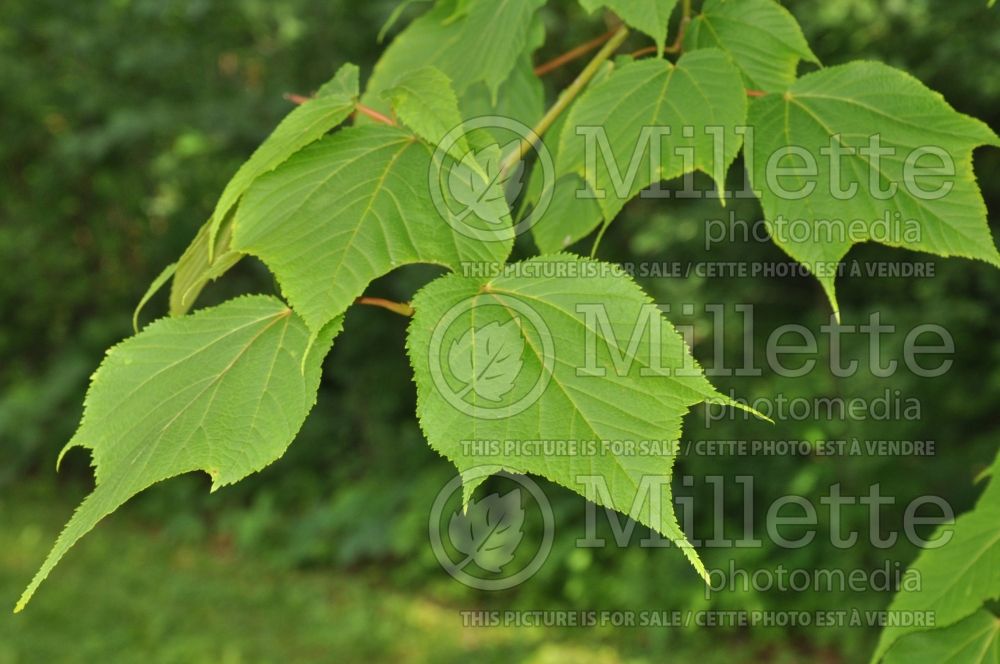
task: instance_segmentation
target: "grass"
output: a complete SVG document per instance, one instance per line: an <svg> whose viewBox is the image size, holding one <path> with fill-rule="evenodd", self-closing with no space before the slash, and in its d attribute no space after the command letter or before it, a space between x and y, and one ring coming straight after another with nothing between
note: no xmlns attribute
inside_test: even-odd
<svg viewBox="0 0 1000 664"><path fill-rule="evenodd" d="M6 610L0 616L0 664L45 662L177 662L194 663L295 662L342 661L456 661L484 648L501 658L521 658L533 647L513 633L501 634L486 629L475 635L461 634L458 612L381 588L364 579L318 573L280 573L229 553L199 546L179 545L124 518L111 518L81 543L54 573L25 612L14 616L8 611L42 559L71 507L22 492L0 498L0 601Z"/></svg>
<svg viewBox="0 0 1000 664"><path fill-rule="evenodd" d="M387 587L369 575L338 572L282 572L212 544L179 544L163 533L152 531L129 512L109 519L71 551L23 614L9 614L18 596L42 560L73 505L50 495L17 488L0 499L0 664L48 662L80 662L220 664L314 662L465 662L474 657L477 663L521 661L542 664L568 661L598 664L664 661L606 641L585 630L504 627L484 629L463 629L459 609ZM670 661L705 663L754 660L748 651L717 643L700 653L671 650ZM771 652L768 661L794 661L779 659Z"/></svg>

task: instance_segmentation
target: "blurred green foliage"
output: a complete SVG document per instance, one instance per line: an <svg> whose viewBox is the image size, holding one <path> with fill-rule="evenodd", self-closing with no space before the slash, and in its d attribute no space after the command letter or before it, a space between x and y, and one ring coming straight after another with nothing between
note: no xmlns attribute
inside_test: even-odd
<svg viewBox="0 0 1000 664"><path fill-rule="evenodd" d="M91 473L84 453L73 453L58 478L52 472L56 455L76 426L86 382L105 348L129 334L131 309L151 279L180 252L210 211L226 180L289 108L283 93L309 93L345 61L357 62L366 75L380 51L375 36L396 3L390 0L103 0L86 3L10 0L0 4L0 258L5 271L0 283L0 445L0 491L21 497L22 485L49 490L77 498ZM288 456L258 476L212 496L203 477L184 477L156 488L129 507L128 522L163 526L157 550L101 566L102 554L128 533L105 534L104 549L68 558L31 610L60 617L60 605L87 600L115 605L108 619L130 606L154 626L159 618L125 596L174 573L167 559L193 549L237 551L271 575L312 568L296 587L362 574L394 611L404 595L463 608L504 607L603 609L761 608L802 610L885 607L890 594L735 593L703 598L703 587L677 552L642 548L583 550L573 544L583 533L584 501L566 490L545 486L556 513L558 536L552 556L536 577L515 591L487 596L464 590L438 567L427 541L427 514L434 496L454 471L427 447L413 417L414 393L403 349L406 321L380 310L352 310L328 364L318 406ZM773 427L740 417L705 428L703 410L689 417L685 435L692 439L931 439L938 443L935 457L698 457L681 459L676 476L692 475L694 486L674 488L711 507L710 474L727 476L727 529L741 533L744 503L734 475L754 475L757 523L775 498L788 492L818 498L839 482L845 495L860 495L876 482L898 501L882 517L897 524L908 501L921 494L940 494L960 510L971 505L976 493L971 481L993 456L999 438L1000 346L994 325L1000 306L1000 273L985 265L863 245L847 259L933 261L935 279L843 279L838 285L845 323L864 324L872 311L901 330L930 321L950 330L958 347L954 367L941 379L920 379L904 371L884 380L864 373L840 380L821 370L796 380L773 375L713 379L720 388L745 398L901 395L923 403L920 421L783 421ZM825 65L871 57L904 68L943 94L955 107L1000 129L1000 13L979 0L841 0L825 3L787 2ZM711 302L726 307L729 366L741 363L742 332L734 304L754 303L756 354L763 358L767 333L794 322L818 331L830 312L814 279L641 279L658 301L672 303L675 323L695 327L695 355L711 365ZM771 243L738 240L705 250L705 218L758 218L757 203L736 203L724 210L712 201L641 201L610 229L600 257L622 261L786 261ZM835 549L824 537L806 549L703 550L708 567L785 568L874 568L913 559L913 547ZM873 643L874 631L854 629L773 630L728 634L751 653L785 652L859 662ZM275 602L274 613L303 612L318 631L352 615L351 641L363 641L382 610L366 605L333 612L308 589ZM539 62L604 31L599 18L587 19L572 3L554 2L544 13L549 36ZM247 598L225 593L230 567L205 563L220 591L181 590L153 602L158 611L173 601L195 615L210 605L235 610ZM709 649L717 635L638 630L597 636L644 654L666 652L680 642ZM235 292L277 290L261 266L245 260L229 280L206 291L207 304ZM371 293L403 300L437 272L430 268L409 268L373 284ZM1000 211L1000 152L983 150L975 156L989 210ZM45 547L34 543L15 565L24 583ZM844 528L868 529L867 506L847 511ZM695 536L711 536L711 509L696 512ZM547 77L550 95L576 72L572 65ZM847 343L844 357L865 359L867 339ZM13 606L19 579L5 579L0 600ZM43 544L54 538L59 519L44 518ZM282 631L281 624L248 622L238 629ZM884 352L898 358L901 334L886 339ZM13 538L16 532L5 514L0 539ZM206 629L236 629L218 616ZM336 649L338 643L320 640L308 647ZM60 591L75 578L90 587ZM682 303L694 304L694 315L677 314ZM136 635L116 635L107 642L126 643ZM164 310L158 298L147 312Z"/></svg>

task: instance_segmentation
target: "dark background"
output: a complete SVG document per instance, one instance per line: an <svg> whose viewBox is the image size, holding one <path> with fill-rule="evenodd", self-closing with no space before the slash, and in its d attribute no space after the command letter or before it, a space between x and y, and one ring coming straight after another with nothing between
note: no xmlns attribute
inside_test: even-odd
<svg viewBox="0 0 1000 664"><path fill-rule="evenodd" d="M405 320L382 310L353 310L327 364L318 405L287 456L260 474L212 496L205 477L187 476L153 488L106 522L67 557L22 616L0 615L0 662L71 661L457 661L474 651L482 661L662 661L669 652L675 661L865 661L878 633L870 628L754 629L462 629L459 610L486 608L573 609L879 609L889 604L888 593L724 593L705 601L700 582L677 552L641 548L581 550L583 498L544 484L557 515L557 541L549 561L532 581L501 595L474 593L453 582L436 563L427 540L427 514L433 498L454 470L425 444L414 418L414 392L404 352ZM396 3L388 0L96 0L89 2L7 0L0 5L0 605L11 607L92 479L86 454L75 452L55 475L54 460L77 424L88 377L108 346L129 335L131 310L153 277L181 253L236 168L291 107L282 94L314 91L345 61L357 62L366 76L380 51L375 36ZM700 408L686 421L686 438L934 440L938 454L928 457L698 457L681 459L676 474L695 477L693 488L674 487L711 505L706 475L754 475L757 523L775 497L789 493L818 498L839 482L845 495L862 495L876 482L898 502L882 518L898 526L905 504L923 493L943 496L959 511L970 508L977 492L971 481L996 453L1000 397L1000 346L995 329L1000 305L1000 272L980 262L940 259L879 246L861 246L848 255L849 261L933 261L937 275L928 279L842 279L837 283L845 323L862 324L873 311L903 332L922 322L944 325L957 342L954 366L944 377L923 380L903 370L887 380L863 372L844 380L819 370L796 380L773 375L713 380L742 397L880 396L920 400L918 421L811 419L767 425L739 418L706 429ZM1000 12L986 9L984 0L787 2L824 64L874 58L905 69L944 95L954 107L1000 129ZM641 280L658 302L695 304L693 316L672 316L675 323L696 325L695 355L707 360L713 349L706 304L753 303L758 357L774 328L796 322L818 332L830 312L814 279L689 279ZM786 261L771 243L739 241L705 250L703 219L727 214L714 202L646 201L633 203L604 239L600 257L620 261ZM708 567L868 569L906 565L917 553L908 543L883 551L861 545L841 551L820 536L810 548L702 551ZM600 17L585 17L572 2L553 2L544 10L549 34L538 63L605 31ZM276 292L263 267L246 261L223 282L205 291L204 304L241 292ZM1000 150L978 150L975 166L992 216L1000 209ZM412 267L375 283L369 293L405 300L434 272ZM744 514L739 486L729 483L725 504L737 533ZM573 78L579 63L545 77L549 95ZM849 510L844 528L868 529L867 507ZM738 359L743 330L733 315L726 346ZM902 333L886 338L883 353L901 360ZM867 358L866 338L846 343L845 357ZM696 533L711 533L711 509L696 512ZM760 215L756 202L732 207L744 219ZM147 311L158 317L166 309L161 295Z"/></svg>

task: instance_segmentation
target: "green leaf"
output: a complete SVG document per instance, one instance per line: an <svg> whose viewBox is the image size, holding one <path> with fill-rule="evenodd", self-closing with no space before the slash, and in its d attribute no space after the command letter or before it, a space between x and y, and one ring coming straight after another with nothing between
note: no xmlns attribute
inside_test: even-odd
<svg viewBox="0 0 1000 664"><path fill-rule="evenodd" d="M819 60L811 50L798 23L788 10L773 0L707 0L700 14L694 18L685 33L684 49L690 51L706 48L720 48L729 54L742 72L748 88L770 92L784 91L796 80L798 64L802 60L819 64Z"/></svg>
<svg viewBox="0 0 1000 664"><path fill-rule="evenodd" d="M149 301L173 276L176 271L177 262L167 265L150 285L136 306L132 317L133 331L138 333L139 329L139 318L141 313L145 306Z"/></svg>
<svg viewBox="0 0 1000 664"><path fill-rule="evenodd" d="M658 55L662 55L666 40L670 17L678 0L580 0L580 4L587 12L592 13L602 6L607 8L619 16L624 23L648 35L654 39L658 50Z"/></svg>
<svg viewBox="0 0 1000 664"><path fill-rule="evenodd" d="M593 190L578 174L569 174L556 179L555 183L548 186L551 190L551 197L543 215L531 228L534 241L542 254L556 253L564 250L588 235L602 223L603 215L597 200L593 198ZM532 195L540 198L544 195L541 177L535 176L532 182L538 182L539 189Z"/></svg>
<svg viewBox="0 0 1000 664"><path fill-rule="evenodd" d="M468 88L460 99L460 109L463 118L475 118L483 116L496 116L515 120L528 127L533 127L545 112L543 83L534 73L534 67L529 54L525 53L521 57L508 78L502 83L496 102L492 100L488 87L483 83L478 83ZM470 144L478 148L488 145L509 141L511 137L510 131L485 129L471 131L467 136ZM528 51L533 51L538 46L532 43Z"/></svg>
<svg viewBox="0 0 1000 664"><path fill-rule="evenodd" d="M332 79L321 87L317 96L292 110L240 168L224 189L211 218L208 240L210 246L214 243L220 227L229 213L254 181L262 175L276 168L299 150L320 138L343 121L354 111L359 92L359 70L354 64L344 64ZM209 257L214 259L214 254L210 251Z"/></svg>
<svg viewBox="0 0 1000 664"><path fill-rule="evenodd" d="M369 105L376 104L383 91L395 86L412 72L425 66L435 66L450 78L459 97L471 86L477 83L486 84L492 102L496 104L500 87L509 76L529 44L529 37L533 30L533 16L546 0L468 0L464 2L453 0L439 0L433 9L415 20L393 40L374 68L363 99Z"/></svg>
<svg viewBox="0 0 1000 664"><path fill-rule="evenodd" d="M540 17L536 14L528 27L523 47L506 77L499 84L498 90L483 80L469 81L461 61L443 61L434 50L422 52L412 51L405 57L393 58L388 64L378 63L363 98L366 105L388 113L389 108L381 94L401 81L405 85L411 75L428 66L435 67L451 80L458 99L459 115L464 119L480 118L487 116L499 118L501 125L508 124L502 120L514 120L527 127L533 126L544 114L544 93L541 81L535 74L531 55L544 42L545 30ZM470 2L459 3L444 1L410 27L417 35L400 36L403 42L415 38L436 42L438 36L447 42L447 35L457 38L458 33L467 28L466 24L458 20L470 10ZM477 149L511 141L511 131L503 126L492 126L488 125L473 129L467 128L466 142ZM426 27L425 21L437 26L428 37L422 26ZM357 119L357 124L368 124L372 121L362 116Z"/></svg>
<svg viewBox="0 0 1000 664"><path fill-rule="evenodd" d="M461 271L463 262L503 263L513 244L509 213L502 195L489 197L495 209L489 219L506 219L501 228L476 217L451 199L448 186L443 188L441 201L428 194L429 180L437 167L432 148L405 131L384 125L369 125L344 129L302 150L275 171L256 180L238 210L233 237L233 249L259 256L275 274L289 302L314 332L347 309L371 281L400 266L415 263L433 263ZM474 236L480 231L490 242Z"/></svg>
<svg viewBox="0 0 1000 664"><path fill-rule="evenodd" d="M909 635L903 638L889 651L884 660L886 664L1000 664L1000 619L985 610L980 610L968 617L948 627Z"/></svg>
<svg viewBox="0 0 1000 664"><path fill-rule="evenodd" d="M171 284L170 301L170 315L175 316L182 316L190 310L203 288L210 282L219 278L241 260L244 254L230 249L232 229L232 214L230 214L219 228L213 252L209 252L209 239L212 223L211 219L202 226L177 263Z"/></svg>
<svg viewBox="0 0 1000 664"><path fill-rule="evenodd" d="M682 419L691 406L707 400L726 400L709 384L677 332L632 280L612 265L560 253L509 266L511 273L490 279L448 275L433 282L416 294L407 345L417 387L419 420L431 446L454 463L463 474L478 466L496 466L518 473L536 473L582 494L581 476L598 475L605 479L611 496L587 496L605 506L627 514L678 543L702 577L706 571L679 528L669 499L656 512L649 503L634 504L645 475L670 479L674 454L662 450L621 456L600 453L556 456L522 453L492 453L464 445L463 441L664 441L664 448L680 437ZM465 503L478 483L465 483ZM585 313L597 306L607 315ZM589 375L601 367L605 375Z"/></svg>
<svg viewBox="0 0 1000 664"><path fill-rule="evenodd" d="M341 325L340 319L326 329L308 357L304 358L310 334L303 322L282 301L266 296L248 296L181 318L164 318L111 349L93 377L87 396L82 424L65 449L87 446L92 452L97 486L75 513L16 607L19 612L65 553L96 524L142 490L171 477L200 470L210 474L213 491L260 470L282 456L316 401L322 360Z"/></svg>
<svg viewBox="0 0 1000 664"><path fill-rule="evenodd" d="M980 609L985 601L1000 599L1000 483L993 479L987 487L973 511L960 515L953 526L940 528L937 537L946 529L952 529L952 539L941 547L924 550L911 567L911 573L919 574L921 590L901 590L895 597L890 607L890 612L897 612L904 616L910 612L934 612L935 625L940 628L955 624ZM872 661L876 662L884 656L894 644L907 635L927 628L919 626L902 623L888 626L884 629ZM1000 472L1000 456L993 465L994 473Z"/></svg>
<svg viewBox="0 0 1000 664"><path fill-rule="evenodd" d="M1000 145L1000 139L984 123L956 112L937 94L906 73L880 63L858 62L814 72L801 78L783 95L771 94L752 103L749 120L756 132L751 182L762 194L762 204L772 237L781 248L816 274L837 313L834 267L856 242L871 241L948 256L965 256L1000 266L1000 259L986 222L986 209L972 170L972 149L985 144ZM954 162L954 176L926 175L914 186L906 181L905 161L928 146L947 155ZM815 157L817 168L815 177L768 175L768 161L774 156L780 166L802 167L802 151ZM896 154L882 157L876 162L856 149L869 147L869 138L879 134L882 149L894 150ZM841 156L839 173L833 172L833 159L823 156L831 148L856 150L854 154ZM929 198L919 190L933 191L950 183L951 191L938 198ZM871 181L873 177L881 188L895 185L897 190L877 197ZM940 156L919 164L940 167ZM854 196L842 193L854 185L858 190ZM793 193L806 186L806 196Z"/></svg>
<svg viewBox="0 0 1000 664"><path fill-rule="evenodd" d="M746 121L746 98L739 73L724 54L715 48L683 55L676 65L661 59L642 60L618 68L600 83L588 89L574 106L561 134L556 171L558 177L574 172L584 178L596 194L605 219L612 220L625 203L653 183L699 170L711 176L722 190L726 172L740 150L743 137L735 131ZM596 145L601 146L600 136L606 136L606 148L611 152L609 160L601 149L597 151L595 168L589 168L587 162L587 141L593 139L581 134L581 130L597 136ZM724 141L721 150L716 150L717 137L710 131L714 126L722 129ZM661 146L659 157L652 165L650 149L657 144ZM669 135L657 136L658 128L669 129ZM634 166L634 177L629 176Z"/></svg>
<svg viewBox="0 0 1000 664"><path fill-rule="evenodd" d="M409 74L394 86L383 93L384 98L391 100L393 108L402 122L409 127L419 136L433 145L438 145L447 134L462 125L462 119L458 105L458 101L449 78L436 67L424 67ZM460 135L451 145L452 155L459 160L469 150L464 135Z"/></svg>
<svg viewBox="0 0 1000 664"><path fill-rule="evenodd" d="M312 101L329 98L345 104L349 100L356 102L359 95L359 68L355 65L346 63L336 72L334 76L317 90ZM309 105L308 100L304 105Z"/></svg>
<svg viewBox="0 0 1000 664"><path fill-rule="evenodd" d="M418 2L426 2L431 0L402 0L396 6L391 13L389 17L385 22L379 32L376 39L377 43L381 44L388 33L400 19L409 6Z"/></svg>

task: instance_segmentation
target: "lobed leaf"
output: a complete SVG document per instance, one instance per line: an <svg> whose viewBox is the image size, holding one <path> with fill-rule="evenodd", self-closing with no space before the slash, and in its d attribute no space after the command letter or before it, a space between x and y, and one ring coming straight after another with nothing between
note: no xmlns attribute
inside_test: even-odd
<svg viewBox="0 0 1000 664"><path fill-rule="evenodd" d="M148 303L159 291L174 275L177 267L177 262L167 265L149 286L134 309L132 317L132 323L133 331L138 333L139 329L139 320L141 312Z"/></svg>
<svg viewBox="0 0 1000 664"><path fill-rule="evenodd" d="M396 85L412 72L425 66L435 66L450 78L459 97L477 83L485 84L493 106L498 102L500 86L509 78L516 64L534 40L534 15L546 0L439 0L432 9L415 20L393 40L376 65L367 86L364 98L366 103L378 100L384 91Z"/></svg>
<svg viewBox="0 0 1000 664"><path fill-rule="evenodd" d="M702 577L706 572L677 523L668 494L660 512L647 505L632 508L646 476L670 479L674 460L669 445L680 436L682 419L692 405L708 400L725 400L708 382L679 335L634 282L611 265L559 253L513 265L511 273L487 279L448 275L433 282L416 294L407 347L417 386L417 414L430 445L465 473L477 466L504 468L512 472L538 474L575 491L584 492L579 477L598 475L606 479L611 497L587 496L605 506L623 512L666 536L680 546ZM636 454L584 453L562 456L527 454L491 454L463 444L472 441L540 441L663 441L662 450ZM608 324L595 329L582 308L603 306ZM646 320L649 324L639 342L633 345L634 331ZM589 364L608 368L604 375L586 375ZM465 486L465 504L469 502L480 479Z"/></svg>
<svg viewBox="0 0 1000 664"><path fill-rule="evenodd" d="M462 118L474 118L484 116L494 116L514 120L528 127L533 127L543 115L545 110L544 92L542 82L535 74L530 54L541 43L541 39L533 41L515 65L508 78L502 83L496 100L492 100L488 87L483 83L478 83L468 88L459 100ZM488 127L469 132L466 136L471 146L479 148L492 144L504 143L512 138L509 131ZM544 32L539 31L538 36L544 36Z"/></svg>
<svg viewBox="0 0 1000 664"><path fill-rule="evenodd" d="M773 0L707 0L701 12L694 18L685 32L684 49L690 51L706 48L718 48L729 54L742 73L749 88L770 92L785 91L796 79L799 62L803 60L819 65L819 60L811 50L798 23L788 10Z"/></svg>
<svg viewBox="0 0 1000 664"><path fill-rule="evenodd" d="M315 333L344 311L373 280L404 264L433 263L461 271L463 262L502 263L511 250L510 214L502 195L489 197L494 213L485 222L449 198L449 187L442 188L444 206L429 194L429 181L438 168L432 148L405 131L382 124L348 128L313 144L292 157L281 168L256 180L237 212L233 235L233 249L260 257L274 273L291 305ZM456 229L466 227L492 235L489 242Z"/></svg>
<svg viewBox="0 0 1000 664"><path fill-rule="evenodd" d="M797 80L784 95L772 94L755 101L750 108L750 123L756 131L751 182L760 193L765 215L773 240L785 251L816 274L837 313L834 266L859 242L870 241L948 256L975 258L1000 266L1000 258L987 225L986 209L972 170L972 149L985 144L1000 146L1000 138L982 122L956 112L941 97L908 74L877 62L857 62L813 72ZM955 173L924 175L919 184L907 179L906 161L927 148L951 159ZM792 174L780 180L775 166L803 168L803 151L816 160L815 175ZM876 135L883 149L895 152L878 158L861 152ZM833 149L854 151L841 157L838 168L823 151ZM951 187L945 195L932 199L922 192ZM942 157L935 157L925 166L940 166Z"/></svg>
<svg viewBox="0 0 1000 664"><path fill-rule="evenodd" d="M108 351L107 356L92 378L80 427L63 452L78 446L91 449L97 485L76 511L14 610L20 611L63 556L83 536L132 497L156 483L184 473L204 471L211 477L213 491L258 471L281 457L299 430L316 399L322 360L341 326L341 318L326 328L307 356L310 334L303 321L279 300L268 296L247 296L180 318L163 318Z"/></svg>
<svg viewBox="0 0 1000 664"><path fill-rule="evenodd" d="M1000 619L985 610L981 610L948 627L912 634L904 637L889 651L884 661L888 664L1000 664Z"/></svg>
<svg viewBox="0 0 1000 664"><path fill-rule="evenodd" d="M911 567L921 580L921 590L901 590L894 598L889 611L905 615L911 612L933 611L937 629L953 625L977 612L986 601L1000 599L1000 482L996 482L996 474L1000 469L1000 456L993 465L994 477L980 498L974 510L960 516L952 527L943 526L938 535L949 527L953 537L944 546L924 550ZM919 625L908 624L904 621L897 625L890 624L883 631L872 661L877 663L898 641L901 646L906 642L905 636L928 629Z"/></svg>
<svg viewBox="0 0 1000 664"><path fill-rule="evenodd" d="M641 60L618 68L600 83L588 89L574 106L561 133L556 172L558 177L574 173L583 178L597 196L605 220L612 220L627 202L651 184L698 170L710 175L722 189L726 172L740 150L743 136L736 131L745 123L747 105L740 75L727 56L717 49L707 49L683 55L675 65L660 59ZM588 165L588 133L596 132L598 144L602 133L606 137L610 160L600 150ZM649 150L660 145L658 158Z"/></svg>
<svg viewBox="0 0 1000 664"><path fill-rule="evenodd" d="M171 284L170 313L178 317L188 312L201 291L207 283L221 276L239 262L243 254L229 250L230 222L235 206L257 177L276 168L297 151L320 138L339 124L353 112L359 93L359 70L354 64L344 64L332 79L319 88L315 97L292 110L240 168L226 186L211 216L196 235L177 263L176 274Z"/></svg>
<svg viewBox="0 0 1000 664"><path fill-rule="evenodd" d="M433 145L438 145L448 133L462 125L462 119L458 105L458 101L450 79L437 68L428 66L412 72L383 93L383 97L391 101L394 109L399 118L419 136ZM459 135L452 145L452 156L460 160L469 150L464 135Z"/></svg>
<svg viewBox="0 0 1000 664"><path fill-rule="evenodd" d="M274 169L304 147L317 140L339 124L354 111L359 94L359 70L354 64L344 64L333 78L322 86L315 97L292 110L240 168L224 189L211 218L209 236L209 246L213 246L220 226L241 197L258 177Z"/></svg>
<svg viewBox="0 0 1000 664"><path fill-rule="evenodd" d="M176 264L170 290L169 311L172 316L182 316L188 312L205 286L223 275L243 258L244 254L231 249L232 219L233 213L230 213L220 227L215 239L215 245L210 251L209 240L211 229L211 219L203 225Z"/></svg>
<svg viewBox="0 0 1000 664"><path fill-rule="evenodd" d="M658 54L662 55L666 40L669 21L678 0L580 0L580 4L587 12L592 13L603 6L615 13L626 24L648 35L653 38L658 50Z"/></svg>

